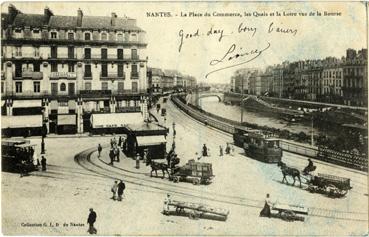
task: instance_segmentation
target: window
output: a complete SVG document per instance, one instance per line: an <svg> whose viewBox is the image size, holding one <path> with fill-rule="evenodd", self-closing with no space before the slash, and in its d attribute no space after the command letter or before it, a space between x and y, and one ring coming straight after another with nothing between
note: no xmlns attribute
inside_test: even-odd
<svg viewBox="0 0 369 237"><path fill-rule="evenodd" d="M68 57L69 59L73 59L74 57L74 47L73 46L69 46L68 49Z"/></svg>
<svg viewBox="0 0 369 237"><path fill-rule="evenodd" d="M74 72L74 63L69 63L68 66L68 72Z"/></svg>
<svg viewBox="0 0 369 237"><path fill-rule="evenodd" d="M57 32L51 32L51 39L56 39L57 37Z"/></svg>
<svg viewBox="0 0 369 237"><path fill-rule="evenodd" d="M20 63L16 63L15 66L15 77L21 77L22 75L22 64Z"/></svg>
<svg viewBox="0 0 369 237"><path fill-rule="evenodd" d="M118 70L118 73L117 71L118 77L124 77L124 65L122 64L118 64L118 68L117 66Z"/></svg>
<svg viewBox="0 0 369 237"><path fill-rule="evenodd" d="M107 73L108 75L107 70L107 64L101 64L101 76L103 77L107 77Z"/></svg>
<svg viewBox="0 0 369 237"><path fill-rule="evenodd" d="M40 32L40 30L38 29L33 29L33 33L35 34L39 34Z"/></svg>
<svg viewBox="0 0 369 237"><path fill-rule="evenodd" d="M122 33L118 33L117 36L117 40L119 41L123 41L123 34Z"/></svg>
<svg viewBox="0 0 369 237"><path fill-rule="evenodd" d="M137 64L136 66L135 64L131 66L131 70L132 70L131 74L133 74L130 76L137 78L138 77Z"/></svg>
<svg viewBox="0 0 369 237"><path fill-rule="evenodd" d="M132 59L136 59L134 60L138 59L137 50L138 49L132 49L131 52Z"/></svg>
<svg viewBox="0 0 369 237"><path fill-rule="evenodd" d="M40 91L40 82L33 82L34 93L39 93Z"/></svg>
<svg viewBox="0 0 369 237"><path fill-rule="evenodd" d="M101 89L104 90L108 90L108 82L102 82L101 85Z"/></svg>
<svg viewBox="0 0 369 237"><path fill-rule="evenodd" d="M121 93L124 91L124 83L122 82L118 82L118 92Z"/></svg>
<svg viewBox="0 0 369 237"><path fill-rule="evenodd" d="M132 92L137 92L138 90L138 83L136 82L132 82Z"/></svg>
<svg viewBox="0 0 369 237"><path fill-rule="evenodd" d="M66 84L65 83L61 83L60 86L60 91L66 91Z"/></svg>
<svg viewBox="0 0 369 237"><path fill-rule="evenodd" d="M22 52L21 47L15 47L15 56L22 56Z"/></svg>
<svg viewBox="0 0 369 237"><path fill-rule="evenodd" d="M91 83L90 82L86 82L85 85L85 90L91 90L92 86L91 88Z"/></svg>
<svg viewBox="0 0 369 237"><path fill-rule="evenodd" d="M23 31L19 28L18 28L13 31L16 33L21 33Z"/></svg>
<svg viewBox="0 0 369 237"><path fill-rule="evenodd" d="M40 72L40 63L33 63L33 71L36 72Z"/></svg>
<svg viewBox="0 0 369 237"><path fill-rule="evenodd" d="M17 93L22 93L22 82L15 82L16 92Z"/></svg>
<svg viewBox="0 0 369 237"><path fill-rule="evenodd" d="M101 32L101 40L102 40L106 41L107 39L107 33L103 32L102 34Z"/></svg>
<svg viewBox="0 0 369 237"><path fill-rule="evenodd" d="M101 58L103 59L107 59L107 49L106 48L102 48L101 51Z"/></svg>
<svg viewBox="0 0 369 237"><path fill-rule="evenodd" d="M119 59L123 59L123 49L117 49L117 58Z"/></svg>
<svg viewBox="0 0 369 237"><path fill-rule="evenodd" d="M51 58L57 58L57 47L55 46L51 46Z"/></svg>
<svg viewBox="0 0 369 237"><path fill-rule="evenodd" d="M69 32L68 35L68 40L74 40L74 33L73 32Z"/></svg>
<svg viewBox="0 0 369 237"><path fill-rule="evenodd" d="M91 34L89 33L85 33L85 40L91 40Z"/></svg>
<svg viewBox="0 0 369 237"><path fill-rule="evenodd" d="M136 34L132 34L131 37L132 38L131 41L137 41L137 35Z"/></svg>
<svg viewBox="0 0 369 237"><path fill-rule="evenodd" d="M40 56L39 47L34 47L34 55L35 57L39 57Z"/></svg>
<svg viewBox="0 0 369 237"><path fill-rule="evenodd" d="M91 77L91 65L85 65L85 74L84 72L85 76L86 77Z"/></svg>
<svg viewBox="0 0 369 237"><path fill-rule="evenodd" d="M4 93L4 82L2 80L1 85L1 93Z"/></svg>
<svg viewBox="0 0 369 237"><path fill-rule="evenodd" d="M53 95L57 95L58 89L58 83L51 83L51 94Z"/></svg>
<svg viewBox="0 0 369 237"><path fill-rule="evenodd" d="M51 65L51 72L57 72L58 71L57 68L57 63L56 62L52 62Z"/></svg>
<svg viewBox="0 0 369 237"><path fill-rule="evenodd" d="M85 48L84 51L84 55L85 53L84 58L87 59L91 59L91 49L89 48Z"/></svg>

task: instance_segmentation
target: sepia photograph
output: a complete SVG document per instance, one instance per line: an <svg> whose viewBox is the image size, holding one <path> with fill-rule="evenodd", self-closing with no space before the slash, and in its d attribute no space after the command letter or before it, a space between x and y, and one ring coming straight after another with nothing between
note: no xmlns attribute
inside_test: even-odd
<svg viewBox="0 0 369 237"><path fill-rule="evenodd" d="M237 236L368 236L368 1L186 1L7 1L1 5L1 234L7 236Z"/></svg>

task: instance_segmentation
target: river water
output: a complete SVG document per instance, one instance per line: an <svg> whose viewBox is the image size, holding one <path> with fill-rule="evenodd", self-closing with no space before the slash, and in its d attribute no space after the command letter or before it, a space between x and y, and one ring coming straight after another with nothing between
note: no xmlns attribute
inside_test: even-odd
<svg viewBox="0 0 369 237"><path fill-rule="evenodd" d="M303 123L290 123L282 119L280 119L276 116L268 116L268 114L264 112L262 113L258 113L254 111L247 111L247 109L244 109L243 116L243 121L246 122L256 124L261 126L265 126L272 127L279 129L286 129L291 132L296 133L303 132L308 135L311 135L312 130L311 123L306 121ZM217 115L225 118L240 122L241 118L241 107L236 105L227 105L222 102L219 102L217 97L206 97L200 99L200 105L202 109L206 111ZM314 134L323 134L324 132L318 128L314 128Z"/></svg>

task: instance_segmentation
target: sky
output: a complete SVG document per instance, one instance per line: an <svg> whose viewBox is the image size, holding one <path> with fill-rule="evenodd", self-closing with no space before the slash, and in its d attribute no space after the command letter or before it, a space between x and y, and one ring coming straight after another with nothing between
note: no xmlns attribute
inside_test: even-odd
<svg viewBox="0 0 369 237"><path fill-rule="evenodd" d="M242 68L250 67L263 69L267 66L281 63L285 61L294 61L308 59L322 59L329 56L341 58L345 53L347 48L359 49L367 47L366 6L359 2L103 2L13 2L15 6L24 13L35 13L42 14L45 6L49 7L55 15L69 15L76 16L78 8L82 9L84 15L105 16L111 16L111 12L115 12L119 16L126 16L137 19L137 25L146 32L148 63L149 67L156 67L164 69L173 69L196 77L198 82L221 83L229 83L231 77L235 70ZM170 17L156 17L148 16L158 12L170 12ZM324 12L342 14L339 16L324 16ZM2 3L2 12L7 12L8 3ZM220 16L220 14L235 14L232 16ZM321 12L321 16L317 16L317 12ZM299 16L304 12L307 16Z"/></svg>

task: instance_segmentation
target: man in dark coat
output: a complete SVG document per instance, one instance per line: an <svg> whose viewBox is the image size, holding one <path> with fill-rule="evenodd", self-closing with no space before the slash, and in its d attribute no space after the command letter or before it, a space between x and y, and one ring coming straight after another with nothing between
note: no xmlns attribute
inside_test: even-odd
<svg viewBox="0 0 369 237"><path fill-rule="evenodd" d="M110 149L109 155L110 159L110 165L113 165L114 159L114 153L113 149Z"/></svg>
<svg viewBox="0 0 369 237"><path fill-rule="evenodd" d="M102 149L102 148L101 144L98 144L98 157L100 157Z"/></svg>
<svg viewBox="0 0 369 237"><path fill-rule="evenodd" d="M125 185L123 181L121 179L118 185L118 201L122 201L122 196L125 189Z"/></svg>
<svg viewBox="0 0 369 237"><path fill-rule="evenodd" d="M116 147L116 152L117 162L120 162L120 154L119 147Z"/></svg>
<svg viewBox="0 0 369 237"><path fill-rule="evenodd" d="M208 156L206 144L204 144L203 147L202 155L205 157L206 156Z"/></svg>
<svg viewBox="0 0 369 237"><path fill-rule="evenodd" d="M43 155L41 161L42 171L46 171L46 159Z"/></svg>
<svg viewBox="0 0 369 237"><path fill-rule="evenodd" d="M95 220L96 222L97 215L95 211L94 212L92 208L90 208L90 213L88 217L87 224L88 222L89 226L88 232L91 234L97 234L97 231L95 227L94 226Z"/></svg>

